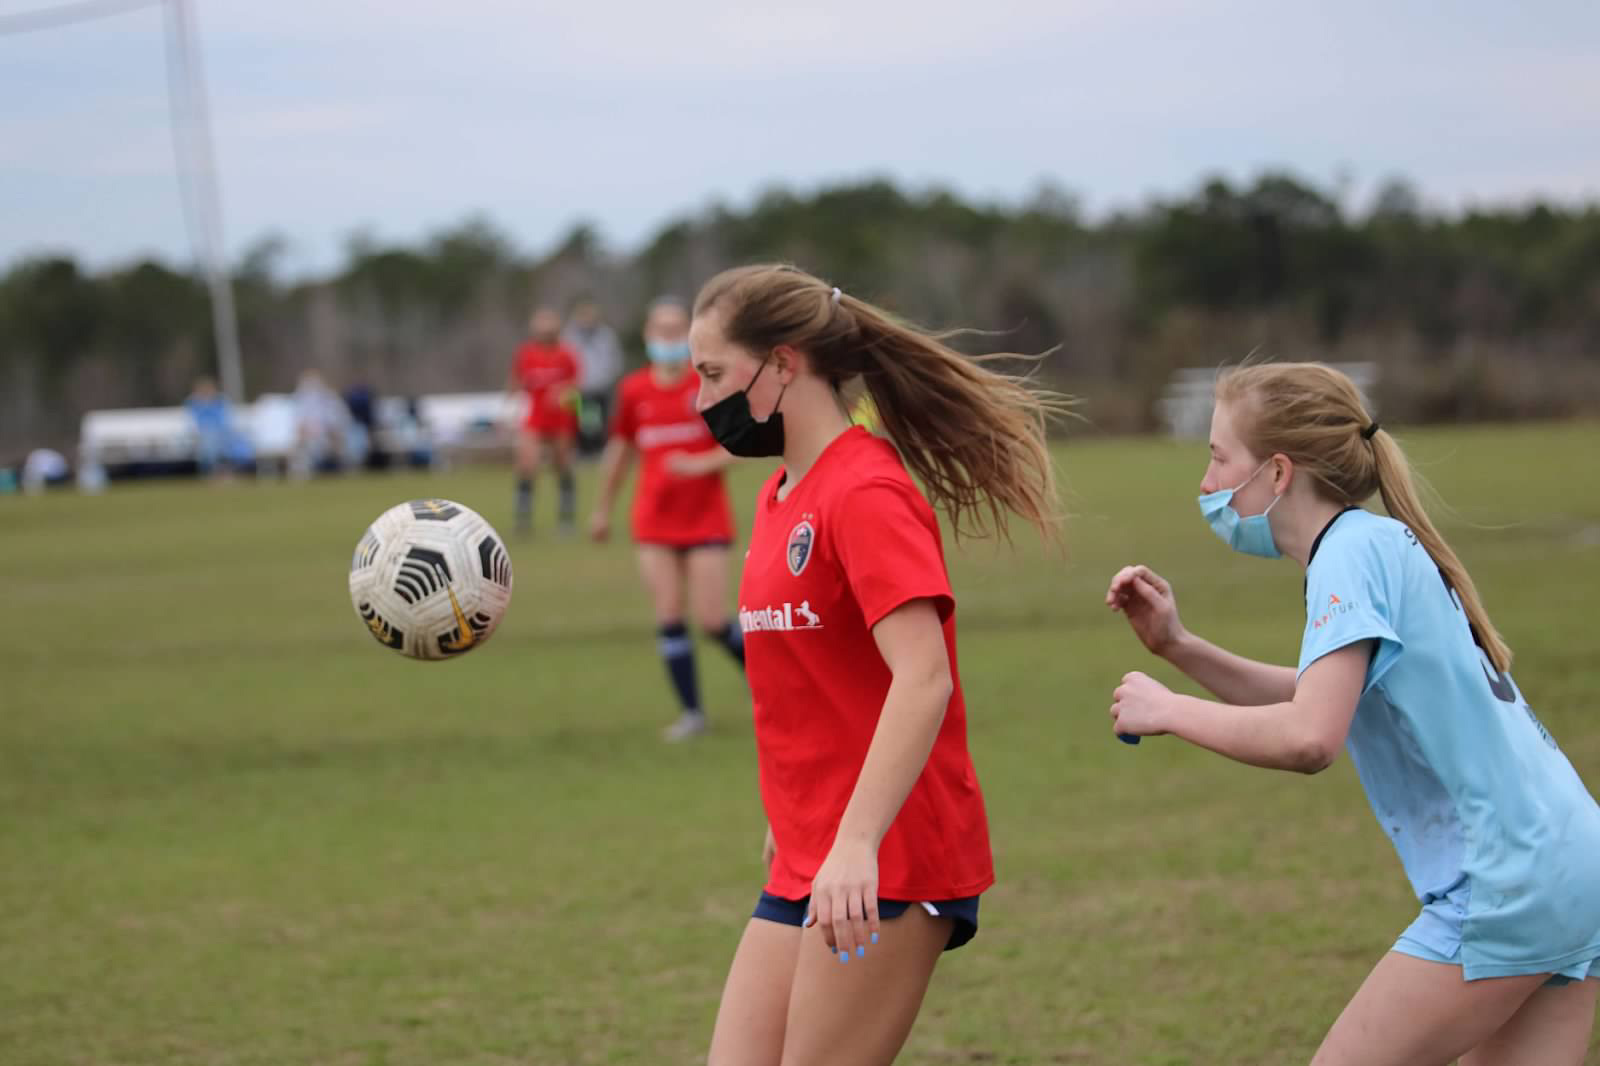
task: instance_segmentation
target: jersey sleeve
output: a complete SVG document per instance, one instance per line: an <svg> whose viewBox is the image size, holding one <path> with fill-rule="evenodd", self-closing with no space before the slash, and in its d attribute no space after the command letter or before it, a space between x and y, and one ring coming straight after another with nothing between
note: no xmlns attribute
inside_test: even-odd
<svg viewBox="0 0 1600 1066"><path fill-rule="evenodd" d="M955 606L942 554L936 517L914 486L887 479L877 479L853 489L844 496L840 512L829 519L833 545L847 581L869 629L889 613L912 600L927 598L933 600L941 622L948 620Z"/></svg>
<svg viewBox="0 0 1600 1066"><path fill-rule="evenodd" d="M611 420L609 435L614 438L620 438L632 443L636 441L638 430L636 390L631 387L631 382L625 379L618 390L615 407Z"/></svg>
<svg viewBox="0 0 1600 1066"><path fill-rule="evenodd" d="M1398 560L1387 559L1381 538L1361 535L1333 539L1319 550L1308 571L1306 593L1307 617L1296 676L1322 657L1362 640L1375 640L1378 646L1369 666L1363 692L1376 684L1394 663L1404 648L1395 623L1395 592L1401 585Z"/></svg>

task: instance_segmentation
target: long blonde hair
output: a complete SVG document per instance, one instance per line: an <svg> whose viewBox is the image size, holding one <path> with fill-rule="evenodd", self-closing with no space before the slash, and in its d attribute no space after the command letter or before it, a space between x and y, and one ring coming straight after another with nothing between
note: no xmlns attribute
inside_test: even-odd
<svg viewBox="0 0 1600 1066"><path fill-rule="evenodd" d="M943 342L951 335L927 333L862 300L836 290L824 282L790 265L763 264L725 270L703 285L694 305L696 318L716 308L727 340L760 357L781 345L806 353L813 371L830 382L848 406L864 387L882 431L897 447L907 466L920 478L932 502L948 512L957 536L996 534L1009 540L1008 515L1015 513L1035 525L1048 540L1059 540L1060 522L1054 468L1046 442L1046 419L1067 409L1068 398L1037 387L1024 377L996 372L981 364L1008 355L966 357Z"/></svg>
<svg viewBox="0 0 1600 1066"><path fill-rule="evenodd" d="M1390 516L1409 527L1455 592L1479 642L1499 672L1508 671L1513 653L1491 622L1469 573L1432 523L1420 499L1411 467L1399 443L1373 421L1356 386L1345 374L1319 363L1261 363L1222 370L1215 388L1216 402L1229 408L1242 441L1257 457L1283 453L1335 503L1356 507L1378 492Z"/></svg>

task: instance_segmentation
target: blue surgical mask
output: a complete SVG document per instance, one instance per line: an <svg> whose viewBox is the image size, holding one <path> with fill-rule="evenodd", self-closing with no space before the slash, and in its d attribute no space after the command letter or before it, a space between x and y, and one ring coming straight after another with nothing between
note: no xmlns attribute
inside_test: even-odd
<svg viewBox="0 0 1600 1066"><path fill-rule="evenodd" d="M1268 516L1282 496L1278 495L1263 513L1257 515L1241 516L1231 505L1232 497L1270 464L1270 459L1236 487L1201 495L1198 499L1200 510L1217 536L1236 551L1265 558L1277 558L1282 555L1275 542Z"/></svg>
<svg viewBox="0 0 1600 1066"><path fill-rule="evenodd" d="M649 359L654 365L680 363L688 360L690 356L690 345L686 339L681 341L669 342L650 340L646 341L646 351Z"/></svg>

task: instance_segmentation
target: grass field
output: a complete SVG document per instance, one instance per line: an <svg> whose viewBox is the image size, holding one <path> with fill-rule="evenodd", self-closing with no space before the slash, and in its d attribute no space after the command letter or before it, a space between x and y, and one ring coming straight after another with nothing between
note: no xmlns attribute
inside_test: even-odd
<svg viewBox="0 0 1600 1066"><path fill-rule="evenodd" d="M747 699L723 655L702 643L701 670L716 730L699 744L666 748L656 735L673 713L627 544L513 543L517 587L509 618L491 643L458 662L417 665L383 650L364 632L344 592L349 554L366 523L391 503L426 494L460 499L508 527L508 473L475 469L434 476L393 475L284 484L119 486L105 497L0 498L0 572L6 593L0 665L0 1062L12 1066L694 1063L703 1054L730 953L760 886L761 829ZM1231 554L1208 532L1194 505L1204 448L1158 440L1071 445L1061 452L1073 516L1065 560L1024 538L1013 553L980 543L951 554L974 754L989 802L998 871L975 943L945 958L902 1063L1304 1063L1356 985L1416 911L1398 863L1369 813L1347 760L1311 779L1241 767L1164 738L1128 749L1107 731L1108 694L1126 669L1154 667L1100 597L1117 565L1145 560L1173 579L1187 625L1244 653L1293 663L1303 618L1299 569ZM1517 678L1591 787L1600 787L1600 667L1594 615L1600 584L1600 500L1590 460L1600 451L1600 424L1418 433L1407 443L1456 513L1443 522L1518 655ZM735 497L745 515L764 463L739 473Z"/></svg>

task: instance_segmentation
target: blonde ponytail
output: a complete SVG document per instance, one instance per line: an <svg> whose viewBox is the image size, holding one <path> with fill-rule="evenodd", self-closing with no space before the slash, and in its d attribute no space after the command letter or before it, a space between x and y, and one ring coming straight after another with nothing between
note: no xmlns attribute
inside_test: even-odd
<svg viewBox="0 0 1600 1066"><path fill-rule="evenodd" d="M1237 431L1255 456L1286 455L1332 502L1356 507L1378 493L1391 516L1411 529L1451 587L1477 639L1499 672L1509 671L1513 653L1490 620L1469 573L1431 521L1419 497L1411 467L1398 442L1372 421L1359 390L1346 375L1321 363L1257 363L1224 370L1217 379L1216 400L1234 411Z"/></svg>
<svg viewBox="0 0 1600 1066"><path fill-rule="evenodd" d="M1409 528L1432 558L1457 598L1479 642L1497 670L1502 673L1509 671L1513 655L1511 649L1491 622L1470 574L1430 520L1416 489L1410 465L1398 442L1380 428L1369 442L1375 459L1378 488L1385 507L1389 514Z"/></svg>

